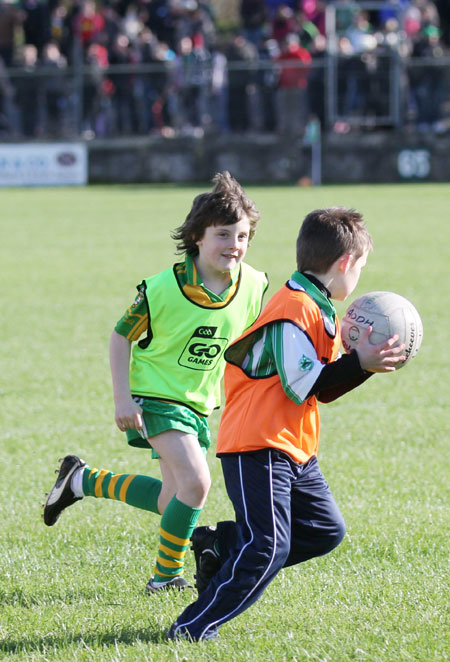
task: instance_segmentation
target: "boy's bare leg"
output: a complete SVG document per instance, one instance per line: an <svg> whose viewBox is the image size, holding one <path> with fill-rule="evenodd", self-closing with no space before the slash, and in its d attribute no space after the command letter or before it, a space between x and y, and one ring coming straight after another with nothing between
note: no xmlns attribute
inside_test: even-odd
<svg viewBox="0 0 450 662"><path fill-rule="evenodd" d="M196 437L190 434L176 430L169 430L153 437L149 441L161 458L160 462L163 475L163 490L167 493L161 498L161 506L165 500L170 501L169 497L170 493L175 494L179 500L189 506L200 508L204 506L210 485L210 477L209 468L204 454ZM169 484L165 486L165 474Z"/></svg>
<svg viewBox="0 0 450 662"><path fill-rule="evenodd" d="M207 496L210 485L209 468L196 436L175 430L170 430L150 438L149 442L160 456L163 484L158 505L163 514L161 519L160 542L153 578L147 583L147 590L151 592L165 585L179 582L183 575L185 554L189 545L189 541Z"/></svg>

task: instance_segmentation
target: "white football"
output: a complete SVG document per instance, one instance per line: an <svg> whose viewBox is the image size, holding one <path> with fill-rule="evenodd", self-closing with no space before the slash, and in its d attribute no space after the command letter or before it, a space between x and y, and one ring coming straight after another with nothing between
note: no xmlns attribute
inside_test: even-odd
<svg viewBox="0 0 450 662"><path fill-rule="evenodd" d="M396 369L401 368L412 360L418 353L423 337L423 325L418 312L411 302L402 296L395 293L383 291L374 291L366 294L355 300L348 308L342 320L341 328L342 344L347 352L357 348L360 337L364 329L371 325L373 330L369 337L369 341L375 345L387 340L396 334L399 336L399 343L404 343L406 360L398 364Z"/></svg>

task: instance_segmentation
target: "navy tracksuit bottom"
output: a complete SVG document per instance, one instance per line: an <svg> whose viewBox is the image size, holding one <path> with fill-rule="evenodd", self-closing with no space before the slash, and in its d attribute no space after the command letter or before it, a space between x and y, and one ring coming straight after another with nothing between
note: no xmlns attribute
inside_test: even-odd
<svg viewBox="0 0 450 662"><path fill-rule="evenodd" d="M213 638L219 626L238 615L253 604L281 569L327 553L340 543L345 533L345 523L315 457L303 465L295 463L288 455L275 449L266 449L252 453L221 456L221 461L227 491L235 510L236 522L220 522L217 528L220 558L223 564L206 589L178 618L175 624L175 634L188 635L195 640Z"/></svg>

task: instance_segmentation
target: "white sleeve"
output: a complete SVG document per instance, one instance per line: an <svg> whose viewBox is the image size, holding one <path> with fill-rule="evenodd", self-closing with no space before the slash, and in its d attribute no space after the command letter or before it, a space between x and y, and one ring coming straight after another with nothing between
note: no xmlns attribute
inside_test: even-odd
<svg viewBox="0 0 450 662"><path fill-rule="evenodd" d="M305 399L325 366L318 358L314 347L308 336L292 322L284 322L273 326L272 347L278 372L286 395L296 403L301 404Z"/></svg>

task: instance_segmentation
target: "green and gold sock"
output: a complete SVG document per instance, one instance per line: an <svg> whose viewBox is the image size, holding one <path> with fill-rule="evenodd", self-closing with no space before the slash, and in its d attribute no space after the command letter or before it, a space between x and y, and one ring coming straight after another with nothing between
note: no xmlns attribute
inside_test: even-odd
<svg viewBox="0 0 450 662"><path fill-rule="evenodd" d="M184 568L184 558L189 545L189 541L196 524L202 508L193 508L181 502L174 496L167 506L161 519L160 538L160 543L154 573L153 582L165 582L169 581L175 577L183 574Z"/></svg>
<svg viewBox="0 0 450 662"><path fill-rule="evenodd" d="M158 505L158 499L161 489L162 484L160 480L149 476L134 474L115 474L106 470L86 467L83 473L82 487L85 496L92 496L98 498L104 498L122 501L134 507L159 514Z"/></svg>

